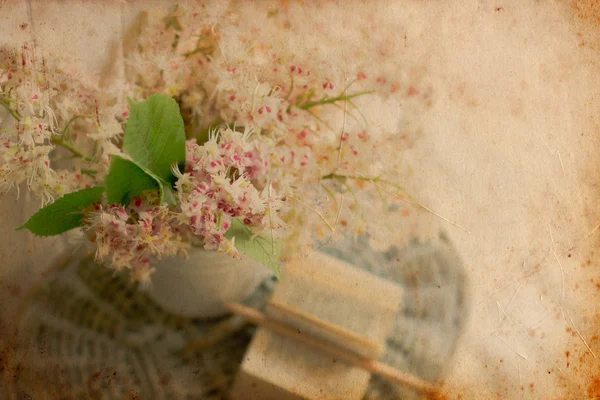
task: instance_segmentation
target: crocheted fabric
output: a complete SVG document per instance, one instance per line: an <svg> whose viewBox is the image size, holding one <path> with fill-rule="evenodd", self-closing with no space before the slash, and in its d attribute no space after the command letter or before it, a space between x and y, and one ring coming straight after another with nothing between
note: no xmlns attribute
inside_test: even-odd
<svg viewBox="0 0 600 400"><path fill-rule="evenodd" d="M97 265L88 256L70 260L48 277L46 282L28 300L27 306L20 319L20 333L35 350L26 354L27 368L33 370L38 381L42 377L59 399L218 399L225 398L255 329L236 316L205 320L179 318L164 311L124 276ZM450 359L467 314L466 277L459 259L445 238L424 243L414 242L402 248L393 247L384 252L372 250L367 235L321 250L405 287L404 306L397 316L394 332L390 335L382 361L428 380L440 379ZM367 392L366 399L418 399L417 393L374 376ZM244 303L261 310L276 284L274 280L266 280ZM26 393L27 379L18 380L11 389L14 393Z"/></svg>

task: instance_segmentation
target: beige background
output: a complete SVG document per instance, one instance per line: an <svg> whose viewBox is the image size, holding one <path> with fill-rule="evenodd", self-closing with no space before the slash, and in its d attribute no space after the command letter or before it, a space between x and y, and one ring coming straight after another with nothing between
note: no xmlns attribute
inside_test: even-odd
<svg viewBox="0 0 600 400"><path fill-rule="evenodd" d="M344 1L339 5L360 15L364 7L374 8L381 17L395 22L398 28L389 32L390 40L401 43L390 56L404 58L407 64L424 66L422 72L433 87L433 107L423 116L424 134L405 156L415 171L406 186L434 211L466 228L468 233L429 215L422 220L443 227L454 242L469 272L472 294L472 313L446 380L448 398L583 399L600 395L600 314L599 231L593 232L600 223L599 191L600 85L597 78L600 64L600 6L593 1L375 1L368 5ZM122 28L145 2L0 2L0 43L16 44L34 40L41 49L74 58L85 72L98 76L110 52L118 52ZM28 233L12 231L34 211L37 204L27 204L13 193L1 198L0 290L6 323L16 303L50 259L58 254L59 241L33 239ZM305 1L308 15L313 6Z"/></svg>

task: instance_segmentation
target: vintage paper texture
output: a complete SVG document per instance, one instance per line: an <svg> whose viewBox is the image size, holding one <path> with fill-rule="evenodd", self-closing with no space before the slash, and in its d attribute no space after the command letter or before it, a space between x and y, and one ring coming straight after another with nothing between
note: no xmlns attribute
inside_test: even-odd
<svg viewBox="0 0 600 400"><path fill-rule="evenodd" d="M432 87L431 107L413 117L422 122L422 134L404 156L413 169L405 184L430 209L468 230L461 230L428 213L421 224L442 226L458 249L470 277L472 312L445 379L446 399L577 399L600 398L600 207L598 201L600 182L599 154L600 100L600 3L592 0L536 1L532 0L398 1L336 2L323 6L308 1L300 3L294 24L305 24L307 38L315 34L311 13L329 13L331 23L339 25L339 39L358 37L352 29L361 18L379 19L389 35L388 57L400 58L414 77ZM23 40L79 64L84 72L104 80L124 72L117 61L124 45L120 37L141 8L166 7L163 2L116 1L0 1L0 44L18 46ZM37 240L24 231L14 231L37 207L22 193L18 201L15 192L1 198L0 293L1 303L0 374L20 375L15 349L19 347L19 333L11 324L17 304L53 257L59 256L60 240ZM256 2L255 7L280 7L278 2ZM368 34L361 37L368 46Z"/></svg>

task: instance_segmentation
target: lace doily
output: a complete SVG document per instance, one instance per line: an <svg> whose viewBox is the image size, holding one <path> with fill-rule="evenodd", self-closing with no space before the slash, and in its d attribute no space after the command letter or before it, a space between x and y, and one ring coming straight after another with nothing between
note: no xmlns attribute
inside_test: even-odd
<svg viewBox="0 0 600 400"><path fill-rule="evenodd" d="M87 256L68 260L46 278L45 282L29 298L20 319L19 331L29 345L25 360L32 379L41 380L61 399L220 399L225 398L255 329L237 316L206 320L184 319L165 312L124 276L97 265ZM395 281L406 289L403 308L396 318L395 330L389 338L382 361L427 380L440 379L452 355L467 314L466 277L456 253L444 237L425 243L413 242L402 248L393 247L384 252L375 251L369 244L368 235L322 250L382 277ZM418 393L372 376L366 399L405 399L418 398ZM261 309L276 283L267 279L245 302L249 306ZM9 390L27 399L28 378L22 377L11 384Z"/></svg>

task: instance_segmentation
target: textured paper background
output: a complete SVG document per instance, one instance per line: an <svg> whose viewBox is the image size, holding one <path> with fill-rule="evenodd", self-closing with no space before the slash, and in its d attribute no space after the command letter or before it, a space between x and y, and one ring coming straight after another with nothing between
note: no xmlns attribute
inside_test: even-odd
<svg viewBox="0 0 600 400"><path fill-rule="evenodd" d="M395 52L388 56L403 58L408 65L417 66L433 88L433 107L423 115L423 134L406 156L414 170L406 186L436 212L468 229L468 234L429 215L422 221L443 226L457 247L469 273L472 293L472 314L446 379L448 398L583 399L600 397L600 240L599 170L600 84L598 77L600 57L600 6L596 1L459 0L445 1L340 2L341 12L331 14L332 21L347 17L342 29L352 30L352 18L359 18L368 11L396 26L388 32ZM120 51L119 34L138 8L153 4L141 1L35 2L0 1L0 43L19 45L23 40L34 41L41 49L74 58L86 72L101 77L107 57ZM0 290L5 344L10 332L11 310L49 259L58 252L60 241L33 239L28 233L12 231L34 211L37 204L26 204L13 193L1 198ZM11 352L5 348L0 360L1 370ZM307 17L315 5L304 1ZM306 22L307 35L314 34L309 18Z"/></svg>

